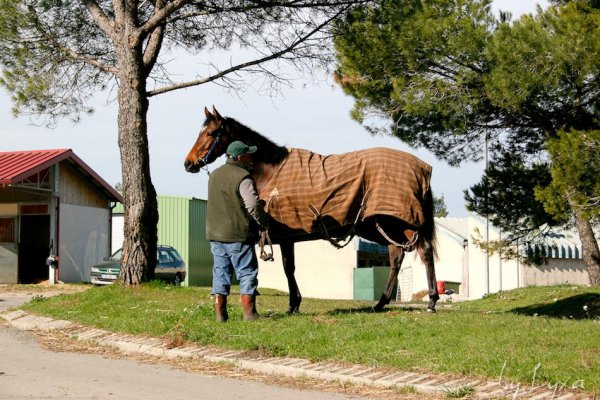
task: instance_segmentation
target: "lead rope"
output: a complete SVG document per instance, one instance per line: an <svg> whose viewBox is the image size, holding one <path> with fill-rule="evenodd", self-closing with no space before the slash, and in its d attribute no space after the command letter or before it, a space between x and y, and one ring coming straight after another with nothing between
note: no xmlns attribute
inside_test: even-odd
<svg viewBox="0 0 600 400"><path fill-rule="evenodd" d="M260 258L264 261L274 261L273 253L273 249L272 242L269 235L267 230L264 230L260 232L259 244L260 248ZM270 253L265 252L265 245L268 244L270 248Z"/></svg>

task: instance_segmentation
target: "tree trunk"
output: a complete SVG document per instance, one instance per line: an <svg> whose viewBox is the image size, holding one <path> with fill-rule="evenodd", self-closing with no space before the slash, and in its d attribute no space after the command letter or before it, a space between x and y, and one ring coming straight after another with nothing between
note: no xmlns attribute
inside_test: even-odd
<svg viewBox="0 0 600 400"><path fill-rule="evenodd" d="M156 192L151 180L147 126L148 101L145 90L146 79L143 69L141 46L133 47L127 43L117 49L120 67L118 99L119 103L118 126L118 138L122 167L124 207L124 234L125 240L122 254L120 279L126 285L136 285L143 281L153 279L156 262L158 213Z"/></svg>
<svg viewBox="0 0 600 400"><path fill-rule="evenodd" d="M600 252L591 223L588 218L575 211L574 213L576 226L578 230L581 242L582 242L583 258L585 264L589 275L590 283L593 285L600 285Z"/></svg>

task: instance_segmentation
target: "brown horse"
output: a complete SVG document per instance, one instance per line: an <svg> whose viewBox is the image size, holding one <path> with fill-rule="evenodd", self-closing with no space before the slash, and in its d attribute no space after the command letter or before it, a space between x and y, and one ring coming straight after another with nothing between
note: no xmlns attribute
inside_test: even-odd
<svg viewBox="0 0 600 400"><path fill-rule="evenodd" d="M434 239L433 196L429 185L431 167L407 153L381 148L323 157L305 150L289 149L277 145L267 138L229 117L222 117L214 107L212 113L205 107L206 119L197 139L183 163L187 172L196 173L223 155L231 142L238 140L258 148L254 156L255 168L252 173L261 199L266 202L266 209L273 219L268 231L274 243L280 243L282 260L289 287L289 313L298 313L302 299L295 277L294 242L326 238L337 247L341 247L338 243L349 236L357 235L371 241L388 246L390 265L390 271L384 292L374 310L379 311L390 302L399 271L406 252L416 249L426 268L429 293L428 311L433 312L438 299L434 263ZM307 197L314 194L321 196L317 200ZM404 164L395 164L399 158ZM319 168L328 168L324 173Z"/></svg>

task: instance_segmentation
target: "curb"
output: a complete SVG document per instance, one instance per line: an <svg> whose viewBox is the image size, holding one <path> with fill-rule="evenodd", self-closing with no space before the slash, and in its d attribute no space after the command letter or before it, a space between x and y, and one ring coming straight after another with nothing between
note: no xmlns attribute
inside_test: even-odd
<svg viewBox="0 0 600 400"><path fill-rule="evenodd" d="M470 398L485 399L506 398L539 400L543 399L568 400L593 399L591 395L564 389L545 386L533 387L482 379L467 378L459 379L423 373L399 371L392 373L363 365L341 366L332 362L324 362L314 363L304 359L275 357L252 357L240 351L229 351L206 346L186 345L170 349L165 340L125 334L116 334L112 332L80 325L72 322L31 315L21 310L0 313L1 317L14 327L21 330L62 331L78 341L92 341L103 346L114 347L125 353L143 354L171 358L183 358L202 359L206 361L232 364L242 369L268 374L292 377L307 377L327 381L341 382L367 386L397 388L414 388L418 393L433 394L445 394L465 388L471 389Z"/></svg>

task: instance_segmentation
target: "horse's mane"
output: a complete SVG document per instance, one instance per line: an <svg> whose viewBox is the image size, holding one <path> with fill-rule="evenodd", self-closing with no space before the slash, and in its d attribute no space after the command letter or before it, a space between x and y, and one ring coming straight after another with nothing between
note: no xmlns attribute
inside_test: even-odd
<svg viewBox="0 0 600 400"><path fill-rule="evenodd" d="M244 125L233 118L227 117L223 119L223 124L227 132L231 135L242 141L248 145L257 146L257 151L254 156L255 162L261 162L269 164L276 165L282 162L287 157L289 152L287 148L276 144L259 133Z"/></svg>

